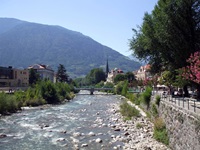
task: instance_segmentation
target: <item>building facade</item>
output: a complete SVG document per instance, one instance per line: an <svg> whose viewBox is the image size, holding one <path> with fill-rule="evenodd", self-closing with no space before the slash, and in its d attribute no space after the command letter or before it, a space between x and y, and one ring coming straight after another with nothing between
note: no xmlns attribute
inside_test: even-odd
<svg viewBox="0 0 200 150"><path fill-rule="evenodd" d="M152 77L151 73L150 72L150 65L148 64L144 66L141 66L139 70L135 72L134 73L136 77L137 80L142 80L151 79Z"/></svg>
<svg viewBox="0 0 200 150"><path fill-rule="evenodd" d="M120 74L124 74L124 72L120 69L115 68L115 69L112 70L108 73L107 80L105 81L113 83L114 81L114 77L115 79L116 75Z"/></svg>
<svg viewBox="0 0 200 150"><path fill-rule="evenodd" d="M8 67L0 67L0 87L25 87L29 85L29 70L25 69L19 69L13 68L10 66Z"/></svg>
<svg viewBox="0 0 200 150"><path fill-rule="evenodd" d="M54 72L52 68L50 66L41 64L35 64L33 65L28 67L28 69L33 69L39 74L41 79L44 80L46 79L51 81L54 82Z"/></svg>

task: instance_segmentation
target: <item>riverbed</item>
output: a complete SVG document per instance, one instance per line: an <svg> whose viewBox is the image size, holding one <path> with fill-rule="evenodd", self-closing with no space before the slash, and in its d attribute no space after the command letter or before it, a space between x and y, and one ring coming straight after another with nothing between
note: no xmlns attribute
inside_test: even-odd
<svg viewBox="0 0 200 150"><path fill-rule="evenodd" d="M145 121L143 117L130 121L124 122L118 110L123 98L116 95L109 95L97 93L93 95L89 95L86 91L76 95L76 97L71 101L61 105L48 106L28 108L18 113L3 117L0 120L0 149L3 150L65 150L73 150L77 149L86 150L101 150L124 149L134 149L134 145L140 144L142 140L147 142L146 144L148 149L149 144L152 144L151 149L155 148L166 149L166 147L152 139L152 127L151 122ZM139 120L143 128L137 129L136 124ZM138 147L138 149L144 149L144 144L143 147Z"/></svg>

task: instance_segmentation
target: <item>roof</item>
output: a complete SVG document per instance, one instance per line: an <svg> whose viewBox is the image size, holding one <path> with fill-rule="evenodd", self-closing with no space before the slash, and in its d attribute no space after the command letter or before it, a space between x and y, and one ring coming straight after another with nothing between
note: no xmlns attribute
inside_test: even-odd
<svg viewBox="0 0 200 150"><path fill-rule="evenodd" d="M28 69L36 69L41 70L45 69L48 70L52 70L52 69L49 65L39 64L35 64L33 65L28 67Z"/></svg>

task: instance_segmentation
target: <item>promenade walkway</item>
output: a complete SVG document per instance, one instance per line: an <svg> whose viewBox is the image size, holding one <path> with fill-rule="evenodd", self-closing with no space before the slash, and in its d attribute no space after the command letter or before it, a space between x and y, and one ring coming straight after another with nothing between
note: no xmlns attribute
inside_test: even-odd
<svg viewBox="0 0 200 150"><path fill-rule="evenodd" d="M182 109L189 110L187 111L193 112L199 115L200 117L200 101L197 101L197 99L184 97L180 97L176 96L172 97L171 95L164 95L160 92L155 92L154 94L153 92L153 97L157 96L155 95L160 95L162 101L164 101L174 104L172 105L176 105L176 106L181 108Z"/></svg>

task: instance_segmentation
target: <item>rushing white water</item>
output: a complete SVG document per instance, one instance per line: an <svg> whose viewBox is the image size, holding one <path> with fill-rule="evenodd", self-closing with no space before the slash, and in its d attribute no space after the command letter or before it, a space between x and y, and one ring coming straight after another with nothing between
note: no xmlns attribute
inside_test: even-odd
<svg viewBox="0 0 200 150"><path fill-rule="evenodd" d="M101 149L106 149L110 150L116 145L123 145L123 143L116 142L112 142L112 135L116 134L116 132L106 125L113 123L109 119L112 112L110 110L112 104L120 102L118 96L112 95L78 95L73 100L65 104L40 108L39 106L35 109L26 109L19 113L14 114L10 116L5 116L0 119L0 150L67 150L72 150L77 148L82 149L92 149L96 150ZM96 142L94 141L98 138L102 140L102 143ZM117 134L118 134L122 131L118 131ZM94 135L93 137L92 132Z"/></svg>

